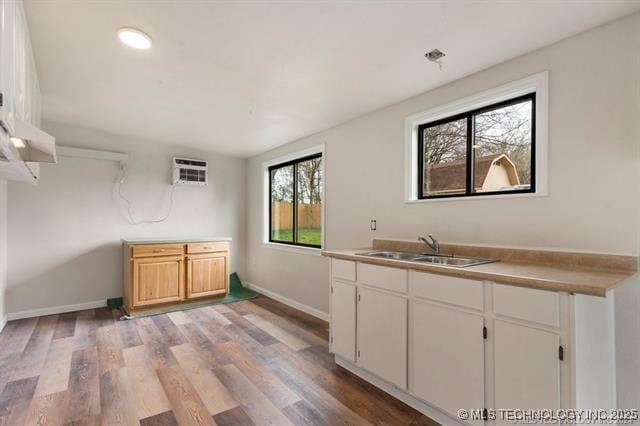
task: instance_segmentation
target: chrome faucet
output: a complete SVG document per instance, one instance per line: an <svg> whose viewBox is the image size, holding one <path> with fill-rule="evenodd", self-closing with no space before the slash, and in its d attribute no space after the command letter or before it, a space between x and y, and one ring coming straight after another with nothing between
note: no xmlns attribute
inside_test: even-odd
<svg viewBox="0 0 640 426"><path fill-rule="evenodd" d="M440 253L440 245L439 241L432 236L432 234L428 234L428 238L432 241L427 240L425 237L421 236L418 237L418 240L423 242L429 247L433 250L434 254L439 255Z"/></svg>

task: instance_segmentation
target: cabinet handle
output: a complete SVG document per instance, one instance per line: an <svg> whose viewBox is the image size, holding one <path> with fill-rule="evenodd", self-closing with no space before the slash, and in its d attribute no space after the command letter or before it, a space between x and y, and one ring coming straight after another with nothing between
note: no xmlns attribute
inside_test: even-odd
<svg viewBox="0 0 640 426"><path fill-rule="evenodd" d="M160 253L166 251L163 249L154 249L153 252L156 253Z"/></svg>

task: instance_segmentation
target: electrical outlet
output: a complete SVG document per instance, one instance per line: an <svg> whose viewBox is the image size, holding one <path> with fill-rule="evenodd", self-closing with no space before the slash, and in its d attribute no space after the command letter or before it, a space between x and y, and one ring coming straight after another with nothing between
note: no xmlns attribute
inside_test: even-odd
<svg viewBox="0 0 640 426"><path fill-rule="evenodd" d="M377 227L377 221L374 219L373 218L370 222L370 230L372 231L376 231Z"/></svg>

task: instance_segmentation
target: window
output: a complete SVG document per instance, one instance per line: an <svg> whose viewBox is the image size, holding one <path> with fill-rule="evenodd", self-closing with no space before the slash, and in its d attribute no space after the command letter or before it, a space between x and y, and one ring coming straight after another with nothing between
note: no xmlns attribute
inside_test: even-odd
<svg viewBox="0 0 640 426"><path fill-rule="evenodd" d="M535 93L530 93L519 97L481 108L418 126L418 198L437 198L535 192Z"/></svg>
<svg viewBox="0 0 640 426"><path fill-rule="evenodd" d="M269 242L288 244L309 247L321 248L322 244L323 173L321 152L312 155L268 167L269 189Z"/></svg>

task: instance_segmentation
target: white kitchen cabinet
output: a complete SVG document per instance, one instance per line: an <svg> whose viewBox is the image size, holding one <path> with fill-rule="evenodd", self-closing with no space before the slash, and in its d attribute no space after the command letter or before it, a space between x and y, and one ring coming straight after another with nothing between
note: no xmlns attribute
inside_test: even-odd
<svg viewBox="0 0 640 426"><path fill-rule="evenodd" d="M355 363L356 345L356 285L349 284L334 280L332 287L331 302L332 300L331 325L331 342L332 352L349 360Z"/></svg>
<svg viewBox="0 0 640 426"><path fill-rule="evenodd" d="M19 24L17 20L19 4L17 2L6 0L0 0L0 93L2 93L2 105L0 108L0 119L11 133L14 129L15 117L15 110L14 93L16 85L16 61L13 59L16 55L16 50L17 46L16 39L16 34L19 29Z"/></svg>
<svg viewBox="0 0 640 426"><path fill-rule="evenodd" d="M511 409L515 408L532 409L557 409L561 407L560 378L560 363L559 354L560 340L558 334L543 330L496 319L494 327L494 385L495 409ZM497 424L501 424L498 418Z"/></svg>
<svg viewBox="0 0 640 426"><path fill-rule="evenodd" d="M411 325L411 371L413 393L422 400L438 407L455 417L459 409L481 409L485 408L484 385L484 341L483 334L484 320L481 315L465 312L446 306L416 300L412 302Z"/></svg>
<svg viewBox="0 0 640 426"><path fill-rule="evenodd" d="M364 287L358 287L357 317L357 361L358 365L399 388L406 389L407 385L407 299L401 296Z"/></svg>

